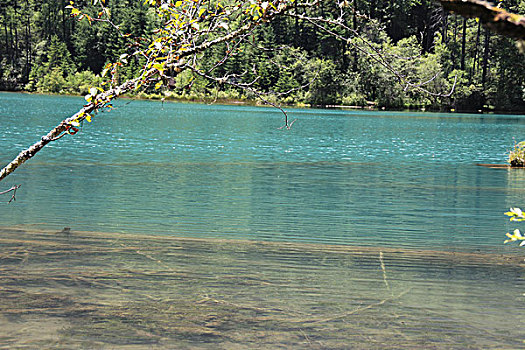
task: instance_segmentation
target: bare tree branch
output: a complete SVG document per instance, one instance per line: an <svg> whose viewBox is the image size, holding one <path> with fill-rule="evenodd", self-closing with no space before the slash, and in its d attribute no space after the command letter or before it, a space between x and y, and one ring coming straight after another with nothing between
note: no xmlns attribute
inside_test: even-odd
<svg viewBox="0 0 525 350"><path fill-rule="evenodd" d="M13 192L11 198L8 202L9 203L13 202L11 201L16 201L16 191L22 186L20 185L14 185L9 189L2 192L0 192L0 195L6 194L12 192Z"/></svg>
<svg viewBox="0 0 525 350"><path fill-rule="evenodd" d="M294 122L289 123L287 113L277 104L270 101L254 88L253 83L241 83L233 79L212 77L211 72L231 56L228 52L223 60L206 72L195 68L199 54L219 44L231 45L230 49L235 47L256 27L271 21L284 13L308 22L366 55L386 68L404 84L406 90L420 90L432 96L446 97L451 95L455 85L450 93L437 93L426 90L424 86L435 80L437 75L426 81L415 82L394 68L387 58L388 55L355 30L344 24L344 8L349 5L343 1L339 2L341 12L337 20L310 16L291 12L298 6L309 8L324 5L320 0L314 0L304 3L296 3L292 1L278 0L272 2L250 1L234 3L225 7L204 6L204 1L188 1L182 5L188 8L181 10L181 5L159 1L156 9L160 15L163 10L167 16L160 20L163 24L149 42L145 42L146 49L137 50L137 54L146 59L146 63L139 77L127 81L121 84L118 83L118 68L121 62L105 66L112 71L111 89L91 93L88 103L75 114L65 119L30 147L22 151L0 171L0 181L13 172L21 165L50 143L79 130L75 126L100 111L114 99L125 93L153 84L164 85L166 77L169 85L173 77L186 69L190 69L207 79L219 83L226 83L252 92L266 103L279 109L285 116L285 126L288 130ZM482 0L438 0L444 8L467 17L478 17L490 28L502 34L519 39L525 39L525 18L505 11ZM102 5L102 17L90 20L109 23L122 36L127 37L110 19L109 13ZM168 27L174 18L184 18L184 23L175 29ZM240 19L233 30L223 21L229 18ZM345 37L332 28L342 28L351 37ZM258 15L250 15L250 10L257 7ZM354 38L361 40L363 44L355 43ZM170 72L170 77L165 76L164 71ZM7 190L15 192L18 187ZM230 74L231 78L240 75ZM200 21L205 17L205 22Z"/></svg>
<svg viewBox="0 0 525 350"><path fill-rule="evenodd" d="M265 103L280 110L283 114L285 118L285 125L279 128L280 129L286 128L288 131L296 120L294 120L289 124L288 118L288 114L281 106L266 99L264 95L268 95L268 94L261 92L251 86L260 78L258 77L253 81L249 83L238 83L230 79L236 75L229 75L219 78L209 75L192 66L188 66L188 68L198 75L206 79L217 82L219 84L227 84L232 86L237 87L250 91L258 97ZM312 83L313 82L309 82L308 85Z"/></svg>
<svg viewBox="0 0 525 350"><path fill-rule="evenodd" d="M154 82L158 82L163 73L157 68L147 68L152 65L147 64L140 77L132 79L99 94L92 94L90 101L74 115L64 120L30 147L22 151L8 164L0 172L0 182L24 163L31 158L48 144L61 138L68 133L72 134L79 130L74 127L79 123L106 106L114 99L125 93L135 89L139 86L147 86ZM262 14L256 18L249 18L238 28L218 37L208 39L204 37L201 43L195 45L196 37L191 35L185 39L185 46L180 46L176 55L169 55L163 63L164 69L173 69L179 74L183 68L191 67L185 63L185 59L203 52L212 47L235 39L249 32L256 27L272 20L290 9L290 3L283 1L275 1L273 6L267 6ZM153 41L151 45L154 49L157 42ZM192 22L196 18L189 18L188 23ZM195 12L185 14L196 16ZM183 29L191 30L191 26ZM278 107L286 115L283 110Z"/></svg>

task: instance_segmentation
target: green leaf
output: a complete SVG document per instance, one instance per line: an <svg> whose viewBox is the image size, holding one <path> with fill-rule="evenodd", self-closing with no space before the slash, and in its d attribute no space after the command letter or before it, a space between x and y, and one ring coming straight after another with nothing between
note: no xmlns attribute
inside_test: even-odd
<svg viewBox="0 0 525 350"><path fill-rule="evenodd" d="M164 65L159 63L157 63L153 65L153 68L158 70L161 74L164 72Z"/></svg>

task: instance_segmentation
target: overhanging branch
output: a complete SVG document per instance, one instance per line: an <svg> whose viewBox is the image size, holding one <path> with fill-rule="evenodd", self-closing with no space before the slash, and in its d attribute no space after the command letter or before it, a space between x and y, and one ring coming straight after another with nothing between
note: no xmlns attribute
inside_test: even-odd
<svg viewBox="0 0 525 350"><path fill-rule="evenodd" d="M0 171L0 182L47 145L51 142L55 141L65 135L74 123L82 122L91 113L95 113L105 106L111 101L119 96L137 88L137 86L144 85L146 86L156 80L156 75L162 75L160 71L154 68L144 70L140 77L129 80L118 86L110 89L92 97L92 100L71 117L65 119L37 142L28 148L22 151L8 164ZM276 17L289 10L290 6L285 3L280 3L276 2L276 7L269 7L265 13L261 17L256 20L249 20L239 28L231 32L217 38L210 39L179 52L175 57L169 57L165 63L165 69L176 68L181 68L184 64L184 59L205 51L216 45L232 40L249 32L257 26L272 20Z"/></svg>
<svg viewBox="0 0 525 350"><path fill-rule="evenodd" d="M446 10L451 11L467 18L479 18L484 25L495 32L505 36L520 40L525 40L525 16L517 15L519 14L510 13L489 3L489 2L478 0L439 0L442 6Z"/></svg>

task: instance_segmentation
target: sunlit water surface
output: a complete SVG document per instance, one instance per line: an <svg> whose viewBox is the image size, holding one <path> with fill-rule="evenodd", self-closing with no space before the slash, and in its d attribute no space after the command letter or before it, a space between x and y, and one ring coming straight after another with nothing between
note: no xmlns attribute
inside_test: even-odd
<svg viewBox="0 0 525 350"><path fill-rule="evenodd" d="M184 348L303 348L525 348L522 325L525 320L524 252L515 246L503 245L504 234L515 227L501 214L511 206L524 205L525 171L479 167L476 163L504 163L506 152L525 135L525 115L482 115L289 109L290 118L298 118L291 130L279 130L284 118L276 109L255 107L167 103L120 100L113 111L97 115L80 133L51 144L2 183L4 188L21 183L16 202L0 204L0 293L5 301L0 308L0 346L39 346L120 348L165 347ZM39 96L1 93L0 98L0 165L6 165L13 157L82 105L82 98ZM72 232L56 233L66 227Z"/></svg>

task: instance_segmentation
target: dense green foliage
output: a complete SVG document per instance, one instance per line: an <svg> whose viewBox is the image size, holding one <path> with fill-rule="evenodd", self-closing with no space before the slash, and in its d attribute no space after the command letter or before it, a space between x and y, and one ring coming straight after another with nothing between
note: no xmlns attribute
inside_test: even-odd
<svg viewBox="0 0 525 350"><path fill-rule="evenodd" d="M231 72L242 72L245 82L260 76L253 85L258 91L278 93L274 98L289 103L305 103L315 105L332 105L337 104L394 108L452 108L458 110L481 110L490 108L509 111L525 111L525 56L517 51L513 41L491 34L476 21L445 13L431 0L399 0L394 2L367 1L353 2L359 11L355 15L350 7L346 17L348 32L339 34L352 40L352 44L365 48L371 43L374 51L382 53L390 66L415 83L427 82L425 89L445 95L457 81L451 97L442 97L409 88L384 66L370 58L370 50L358 50L306 21L290 17L283 17L255 30L247 40L237 45L223 44L206 51L199 64L205 72L229 54L228 60L213 70L217 76ZM0 30L0 89L82 94L101 82L100 74L106 64L136 50L107 23L91 23L72 19L65 0L23 1L0 0ZM106 1L113 22L119 26L122 33L131 33L135 36L147 36L155 26L156 17L151 8L137 0ZM248 91L218 84L212 84L185 71L176 78L175 88L167 93L175 97L190 99L210 98L257 99ZM335 19L341 11L333 2L327 2L311 11L309 15ZM120 80L134 76L144 62L135 57L119 75ZM525 13L525 0L504 0L504 7L514 12ZM360 35L352 35L351 30L356 30ZM92 8L94 18L98 11ZM151 93L160 93L151 88Z"/></svg>

